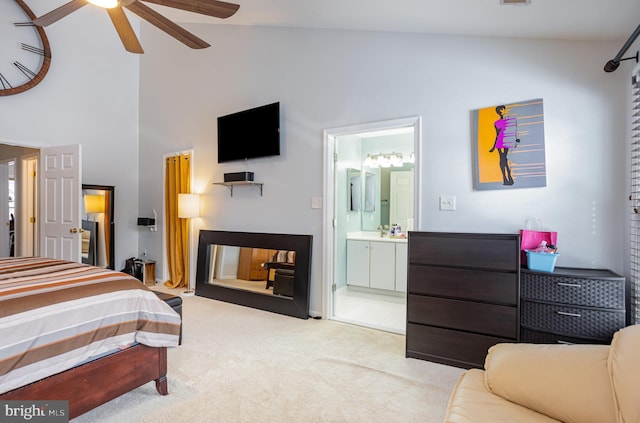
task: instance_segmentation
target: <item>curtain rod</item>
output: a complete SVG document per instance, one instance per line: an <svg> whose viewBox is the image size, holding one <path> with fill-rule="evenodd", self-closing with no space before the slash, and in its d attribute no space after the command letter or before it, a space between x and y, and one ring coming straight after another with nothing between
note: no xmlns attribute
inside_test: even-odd
<svg viewBox="0 0 640 423"><path fill-rule="evenodd" d="M636 55L631 57L625 58L621 58L625 53L631 46L635 40L640 34L640 24L638 26L629 38L615 57L615 58L607 62L604 67L604 72L612 72L616 70L622 60L627 60L635 58L636 64L638 61L638 52L636 52Z"/></svg>

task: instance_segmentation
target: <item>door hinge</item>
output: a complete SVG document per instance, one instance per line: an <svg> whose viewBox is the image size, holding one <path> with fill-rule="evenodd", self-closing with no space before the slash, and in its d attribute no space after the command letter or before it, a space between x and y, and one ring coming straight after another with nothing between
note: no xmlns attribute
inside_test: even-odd
<svg viewBox="0 0 640 423"><path fill-rule="evenodd" d="M338 222L336 218L334 218L335 219L332 219L333 226L335 229L338 225Z"/></svg>
<svg viewBox="0 0 640 423"><path fill-rule="evenodd" d="M336 153L334 153L334 162L337 162L338 160L338 154Z"/></svg>
<svg viewBox="0 0 640 423"><path fill-rule="evenodd" d="M29 222L31 223L35 223L36 220L35 217L34 218L33 216L29 218Z"/></svg>
<svg viewBox="0 0 640 423"><path fill-rule="evenodd" d="M338 285L334 284L332 286L332 292L336 292L337 288L337 286Z"/></svg>
<svg viewBox="0 0 640 423"><path fill-rule="evenodd" d="M32 171L32 177L36 177L37 174L36 171Z"/></svg>

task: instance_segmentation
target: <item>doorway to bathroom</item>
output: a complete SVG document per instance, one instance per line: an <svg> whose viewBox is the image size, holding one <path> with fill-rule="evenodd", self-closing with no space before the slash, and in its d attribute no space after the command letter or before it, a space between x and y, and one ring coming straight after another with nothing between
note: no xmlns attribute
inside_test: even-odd
<svg viewBox="0 0 640 423"><path fill-rule="evenodd" d="M404 334L406 329L406 298L407 232L417 229L419 182L420 117L412 117L324 130L325 152L324 180L325 197L324 264L325 282L323 286L324 300L323 314L333 320Z"/></svg>
<svg viewBox="0 0 640 423"><path fill-rule="evenodd" d="M0 203L0 257L19 256L35 256L38 252L38 233L37 218L38 214L37 189L37 174L39 149L23 146L0 143L0 193L5 200Z"/></svg>

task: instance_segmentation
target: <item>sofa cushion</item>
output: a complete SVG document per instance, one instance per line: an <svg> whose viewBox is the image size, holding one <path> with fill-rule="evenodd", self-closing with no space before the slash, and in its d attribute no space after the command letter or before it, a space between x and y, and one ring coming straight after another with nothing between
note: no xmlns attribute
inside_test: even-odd
<svg viewBox="0 0 640 423"><path fill-rule="evenodd" d="M483 371L478 369L470 369L461 376L449 401L445 423L487 423L491 422L530 423L557 423L558 421L508 401L488 391L485 386Z"/></svg>
<svg viewBox="0 0 640 423"><path fill-rule="evenodd" d="M618 423L631 423L640 422L640 401L638 401L638 385L640 382L640 325L634 325L625 328L617 332L614 336L611 346L608 363L612 384L619 409Z"/></svg>
<svg viewBox="0 0 640 423"><path fill-rule="evenodd" d="M616 423L615 403L608 372L607 361L609 346L603 345L571 345L497 344L490 348L485 361L485 384L491 392L515 403L539 412L558 420L568 423Z"/></svg>

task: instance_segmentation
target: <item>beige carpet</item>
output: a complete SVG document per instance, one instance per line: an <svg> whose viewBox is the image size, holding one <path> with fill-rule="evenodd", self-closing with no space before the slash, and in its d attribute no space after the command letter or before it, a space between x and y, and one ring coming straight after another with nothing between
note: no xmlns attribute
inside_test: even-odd
<svg viewBox="0 0 640 423"><path fill-rule="evenodd" d="M425 361L404 358L404 336L327 320L304 320L198 297L184 297L183 302L183 345L168 351L169 396L158 395L152 382L75 419L73 423L186 422L367 422L424 422L442 422L449 395L462 370Z"/></svg>

